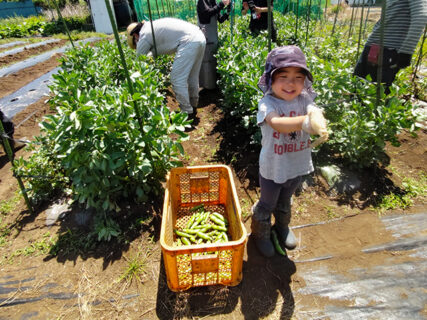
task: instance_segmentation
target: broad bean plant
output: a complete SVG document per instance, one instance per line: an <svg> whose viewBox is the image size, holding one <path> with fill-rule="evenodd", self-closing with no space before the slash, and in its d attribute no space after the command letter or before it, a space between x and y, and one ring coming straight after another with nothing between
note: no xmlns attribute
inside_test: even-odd
<svg viewBox="0 0 427 320"><path fill-rule="evenodd" d="M352 75L359 53L363 48L352 42L339 41L346 29L339 30L332 36L326 33L328 26L313 22L307 29L304 20L300 19L300 30L295 33L295 15L284 15L274 12L278 33L279 45L298 44L307 56L307 63L314 77L313 87L318 95L314 102L325 110L325 115L329 122L330 138L328 142L320 146L318 152L327 154L329 159L334 159L350 167L363 168L377 165L386 161L385 148L388 141L397 147L399 143L397 136L402 130L417 131L416 123L415 108L408 97L411 91L410 79L399 76L387 97L383 92L377 100L376 84ZM233 37L230 36L229 24L220 25L220 47L217 54L220 78L219 82L224 98L223 106L226 116L237 118L237 123L251 135L253 143L260 143L260 131L256 123L257 104L263 93L257 88L257 81L263 73L265 60L268 53L267 33L262 33L256 37L251 36L248 30L248 20L239 16L235 21ZM272 49L278 44L272 43ZM308 29L308 33L300 31Z"/></svg>
<svg viewBox="0 0 427 320"><path fill-rule="evenodd" d="M165 103L165 99L161 92L165 87L165 76L159 72L155 62L148 57L135 58L135 54L123 44L129 70L135 93L131 96L123 67L120 63L117 44L103 41L94 47L88 46L69 51L62 59L62 69L55 77L50 89L52 95L50 103L56 114L46 116L41 125L41 135L37 140L40 145L37 152L27 160L20 159L20 173L34 176L46 163L50 168L43 188L29 180L33 198L43 200L39 192L46 198L46 194L52 181L63 181L62 188L68 188L73 200L88 208L94 208L98 212L116 212L120 210L119 202L126 198L136 202L146 202L152 197L162 197L162 183L168 170L172 167L180 165L178 158L183 151L181 142L189 136L185 132L185 127L188 123L186 114L170 112ZM136 107L139 111L140 120L137 116ZM46 159L39 159L42 154Z"/></svg>

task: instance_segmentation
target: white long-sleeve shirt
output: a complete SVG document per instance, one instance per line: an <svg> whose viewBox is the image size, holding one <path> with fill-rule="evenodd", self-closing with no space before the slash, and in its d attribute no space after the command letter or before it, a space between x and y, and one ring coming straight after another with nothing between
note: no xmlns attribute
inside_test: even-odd
<svg viewBox="0 0 427 320"><path fill-rule="evenodd" d="M176 52L179 45L186 42L191 41L196 33L201 31L198 26L182 20L173 18L162 18L153 21L154 31L157 50L157 55L166 54L171 54ZM139 40L136 47L136 52L137 56L146 54L151 51L154 55L154 46L151 23L147 20L144 24L139 33Z"/></svg>

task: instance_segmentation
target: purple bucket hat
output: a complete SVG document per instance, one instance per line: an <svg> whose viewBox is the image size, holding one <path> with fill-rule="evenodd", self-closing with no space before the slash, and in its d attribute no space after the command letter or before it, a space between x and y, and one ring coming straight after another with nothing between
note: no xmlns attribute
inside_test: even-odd
<svg viewBox="0 0 427 320"><path fill-rule="evenodd" d="M265 93L271 88L272 82L272 77L273 73L279 69L287 67L298 67L304 69L307 73L308 80L313 81L313 77L311 73L307 68L305 55L299 47L292 45L280 47L274 49L268 54L265 66L265 70L258 83L258 87Z"/></svg>

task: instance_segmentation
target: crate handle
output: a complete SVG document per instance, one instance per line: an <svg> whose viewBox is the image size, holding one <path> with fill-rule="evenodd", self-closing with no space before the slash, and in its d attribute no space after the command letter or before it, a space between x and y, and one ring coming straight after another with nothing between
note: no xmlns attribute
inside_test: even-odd
<svg viewBox="0 0 427 320"><path fill-rule="evenodd" d="M208 255L193 257L192 262L192 269L193 273L200 273L217 272L218 270L218 255L216 254L210 254Z"/></svg>

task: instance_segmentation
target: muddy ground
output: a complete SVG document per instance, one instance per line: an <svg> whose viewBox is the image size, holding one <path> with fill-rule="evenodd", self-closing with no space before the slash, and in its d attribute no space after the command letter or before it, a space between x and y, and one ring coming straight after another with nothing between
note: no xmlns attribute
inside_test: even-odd
<svg viewBox="0 0 427 320"><path fill-rule="evenodd" d="M5 153L0 148L0 202L15 200L12 212L0 214L0 231L4 242L0 243L0 319L205 319L312 319L303 315L313 308L323 308L331 304L338 306L352 305L352 301L325 299L301 293L306 284L301 272L314 265L330 268L342 275L349 276L349 270L358 267L368 268L387 263L393 258L393 263L414 259L404 252L382 251L369 255L362 252L363 248L380 244L393 240L393 234L379 221L379 212L371 207L383 193L399 190L404 176L416 179L427 170L427 131L421 130L415 138L404 132L400 135L401 147L386 147L391 162L380 170L362 172L358 174L362 182L360 190L352 196L341 196L332 194L324 180L316 172L312 176L314 183L294 196L292 225L299 240L299 247L284 257L277 255L271 259L264 259L257 252L250 237L247 244L243 261L243 281L235 287L209 287L193 288L180 294L168 290L159 241L162 199L156 199L151 206L130 206L123 213L123 220L135 221L138 217L147 217L136 230L128 230L120 240L100 244L85 251L75 250L61 251L56 256L49 254L50 239L59 233L62 240L74 244L79 241L74 236L85 229L76 225L77 211L68 212L64 218L49 226L46 224L50 203L37 209L33 214L29 213L24 202L17 194L18 187ZM190 140L184 143L186 155L183 159L184 165L203 165L219 163L228 165L232 168L246 229L250 232L250 208L259 196L257 167L258 149L241 149L246 135L229 130L234 124L222 114L219 91L202 92L194 129L189 132ZM28 107L14 117L17 138L33 139L39 132L38 124L44 115L53 112L44 98ZM25 84L57 66L56 56L47 62L20 72L19 76L9 76L1 79L0 98L14 92ZM382 216L398 212L408 215L426 212L425 198L418 197L410 208L382 212ZM141 261L141 274L131 280L123 278L133 261ZM171 109L177 108L176 101L169 95L167 103ZM27 156L29 151L22 149L17 152L17 156ZM333 259L315 260L333 253ZM427 315L425 307L421 314Z"/></svg>

